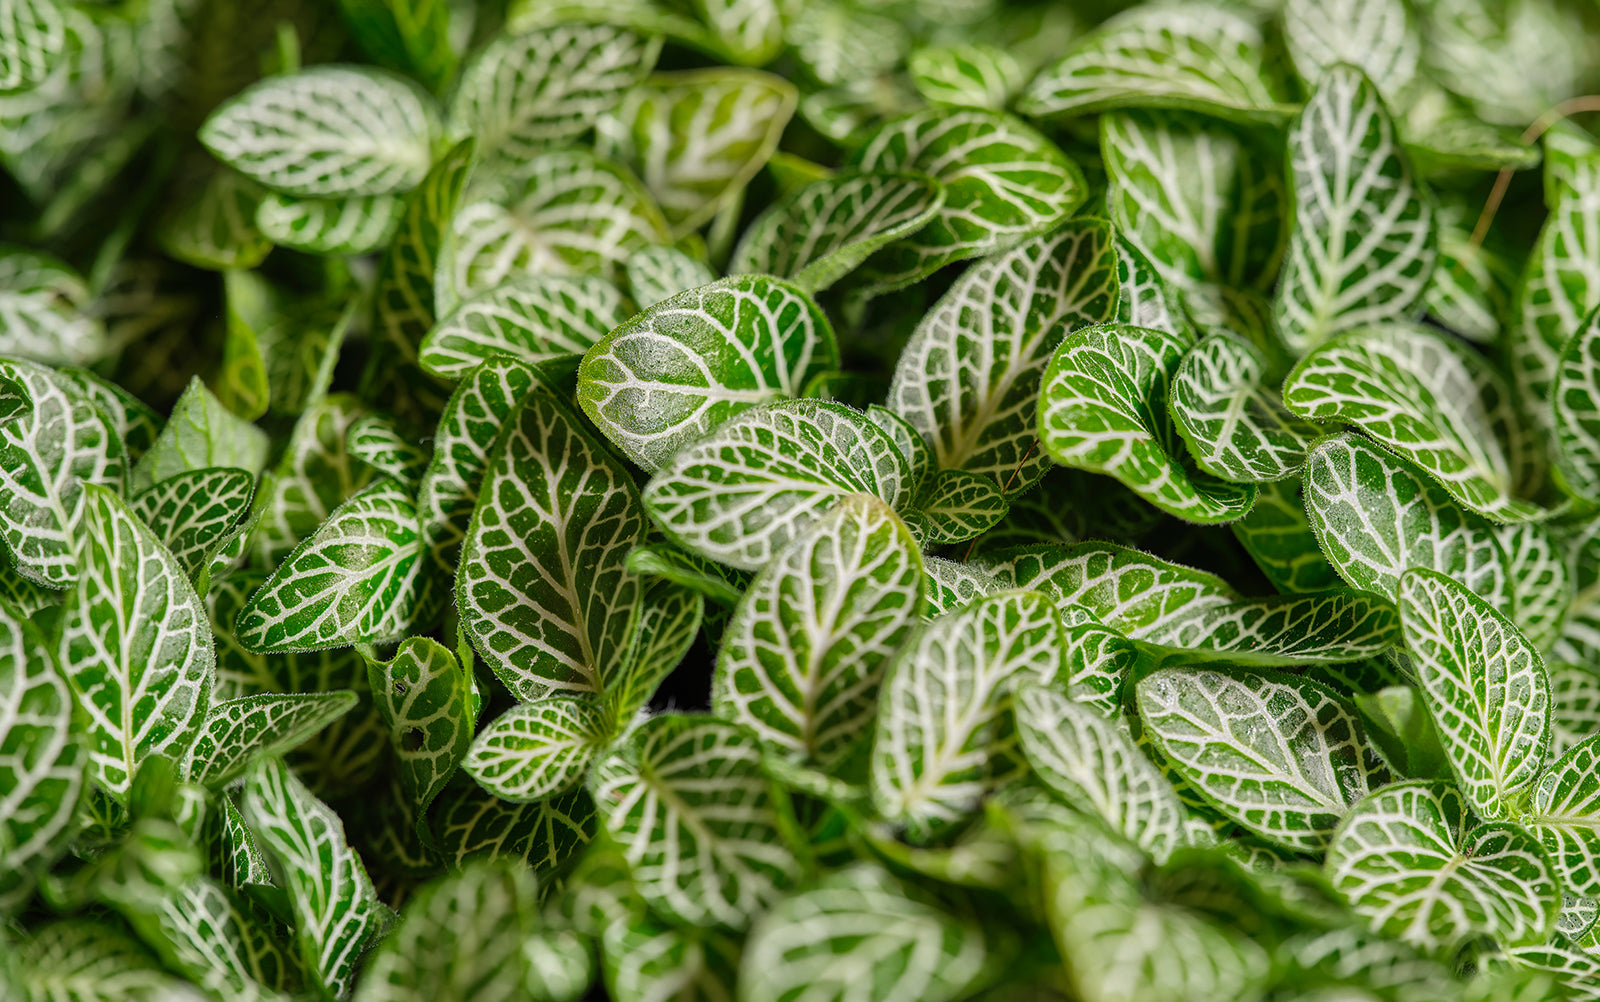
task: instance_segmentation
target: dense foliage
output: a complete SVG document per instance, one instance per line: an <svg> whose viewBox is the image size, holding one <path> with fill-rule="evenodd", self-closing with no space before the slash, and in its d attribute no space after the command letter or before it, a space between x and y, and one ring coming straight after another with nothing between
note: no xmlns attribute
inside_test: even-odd
<svg viewBox="0 0 1600 1002"><path fill-rule="evenodd" d="M1600 148L1574 103L1600 76L1596 10L1563 0L1271 0L1151 5L941 0L0 0L0 915L0 996L16 1000L287 999L684 1002L1406 1002L1600 997Z"/></svg>

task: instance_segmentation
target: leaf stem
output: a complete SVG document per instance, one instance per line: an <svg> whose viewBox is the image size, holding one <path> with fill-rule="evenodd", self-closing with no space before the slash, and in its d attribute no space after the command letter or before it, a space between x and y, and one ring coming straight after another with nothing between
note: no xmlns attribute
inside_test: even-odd
<svg viewBox="0 0 1600 1002"><path fill-rule="evenodd" d="M1566 100L1554 106L1541 115L1522 133L1520 140L1525 144L1530 144L1538 139L1557 122L1578 113L1600 111L1600 95L1586 95ZM1469 242L1470 246L1475 248L1481 245L1508 189L1511 177L1514 172L1512 168L1503 168L1498 173L1491 191L1477 221Z"/></svg>

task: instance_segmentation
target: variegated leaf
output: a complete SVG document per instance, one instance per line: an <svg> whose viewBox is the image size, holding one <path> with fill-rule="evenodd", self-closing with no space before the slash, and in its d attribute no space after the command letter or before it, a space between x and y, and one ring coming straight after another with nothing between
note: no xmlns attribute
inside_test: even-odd
<svg viewBox="0 0 1600 1002"><path fill-rule="evenodd" d="M724 633L712 691L718 716L749 727L763 742L787 756L808 760L830 770L852 752L869 731L884 671L921 612L923 568L916 544L906 528L885 505L868 497L849 498L803 531L751 582Z"/></svg>
<svg viewBox="0 0 1600 1002"><path fill-rule="evenodd" d="M924 606L922 613L923 619L934 619L953 611L983 596L1002 589L1002 585L991 576L972 565L942 558L929 556L924 558Z"/></svg>
<svg viewBox="0 0 1600 1002"><path fill-rule="evenodd" d="M955 544L970 541L991 529L1003 519L1009 510L1008 502L994 481L987 477L964 470L943 470L930 481L923 496L918 499L913 526L926 546Z"/></svg>
<svg viewBox="0 0 1600 1002"><path fill-rule="evenodd" d="M507 355L533 364L580 355L628 316L620 291L610 282L590 276L537 275L508 281L464 300L425 335L419 350L419 362L431 372L446 379L459 380L492 355Z"/></svg>
<svg viewBox="0 0 1600 1002"><path fill-rule="evenodd" d="M1315 0L1290 0L1283 8L1285 42L1300 78L1313 88L1324 74L1340 63L1358 67L1386 99L1393 101L1401 97L1417 72L1423 43L1402 0L1335 0L1325 3Z"/></svg>
<svg viewBox="0 0 1600 1002"><path fill-rule="evenodd" d="M1196 465L1207 473L1226 480L1257 483L1280 480L1297 474L1313 441L1323 432L1316 424L1299 418L1285 407L1283 394L1271 380L1270 360L1260 348L1241 338L1226 333L1205 338L1186 353L1173 381L1168 404L1174 423L1186 442Z"/></svg>
<svg viewBox="0 0 1600 1002"><path fill-rule="evenodd" d="M251 473L235 468L203 468L174 475L150 487L133 498L129 507L152 531L184 569L191 580L198 580L201 571L209 567L214 554L227 540L229 531L249 512L255 478Z"/></svg>
<svg viewBox="0 0 1600 1002"><path fill-rule="evenodd" d="M1576 497L1591 502L1600 502L1600 310L1586 318L1566 343L1555 366L1554 382L1549 391L1553 412L1553 424L1556 447L1554 451L1562 487Z"/></svg>
<svg viewBox="0 0 1600 1002"><path fill-rule="evenodd" d="M257 227L256 218L264 192L257 183L233 171L223 168L214 170L200 182L197 196L172 203L156 223L154 236L163 251L186 264L210 270L248 269L258 266L272 248L271 240Z"/></svg>
<svg viewBox="0 0 1600 1002"><path fill-rule="evenodd" d="M218 790L244 774L255 760L285 753L355 707L359 697L349 690L318 693L264 693L215 704L206 713L204 721L184 761L184 771L189 781Z"/></svg>
<svg viewBox="0 0 1600 1002"><path fill-rule="evenodd" d="M914 87L929 103L954 107L967 107L1003 110L1026 81L1026 71L1023 61L1007 49L990 44L955 43L918 48L909 56L908 65Z"/></svg>
<svg viewBox="0 0 1600 1002"><path fill-rule="evenodd" d="M254 223L261 236L275 244L309 254L349 256L377 252L389 244L400 224L404 211L404 203L398 196L382 195L334 199L293 196L274 192L263 196L256 207Z"/></svg>
<svg viewBox="0 0 1600 1002"><path fill-rule="evenodd" d="M346 448L352 457L374 470L377 475L391 477L409 486L418 484L432 458L427 444L416 441L418 436L393 419L381 414L366 414L350 425L346 440Z"/></svg>
<svg viewBox="0 0 1600 1002"><path fill-rule="evenodd" d="M1584 739L1600 733L1600 674L1573 665L1553 664L1547 667L1551 683L1551 732L1550 755L1559 756Z"/></svg>
<svg viewBox="0 0 1600 1002"><path fill-rule="evenodd" d="M763 405L733 417L704 438L678 453L646 486L643 499L654 517L677 541L707 557L746 570L758 570L811 523L850 495L866 493L897 508L908 499L909 469L890 436L861 414L839 405L809 399Z"/></svg>
<svg viewBox="0 0 1600 1002"><path fill-rule="evenodd" d="M52 0L13 0L0 13L0 68L0 92L10 92L29 88L48 78L67 56L72 39L62 5Z"/></svg>
<svg viewBox="0 0 1600 1002"><path fill-rule="evenodd" d="M740 942L725 929L676 927L647 915L629 917L608 924L600 945L609 997L617 1002L643 1002L657 998L722 1000L733 1002L740 960Z"/></svg>
<svg viewBox="0 0 1600 1002"><path fill-rule="evenodd" d="M705 609L704 595L671 579L645 583L642 590L639 613L620 669L607 673L604 700L615 734L627 730L645 713L662 682L679 666L699 635Z"/></svg>
<svg viewBox="0 0 1600 1002"><path fill-rule="evenodd" d="M668 245L653 245L633 252L624 264L630 296L641 310L645 310L684 291L712 283L717 277L708 264L676 247Z"/></svg>
<svg viewBox="0 0 1600 1002"><path fill-rule="evenodd" d="M580 784L591 763L603 752L616 727L604 705L591 698L557 695L517 705L489 723L472 742L461 767L496 797L515 802L533 802L547 799Z"/></svg>
<svg viewBox="0 0 1600 1002"><path fill-rule="evenodd" d="M469 781L449 787L437 802L432 826L442 856L451 866L460 867L468 858L525 860L541 878L568 871L597 834L596 806L587 791L580 789L536 804L514 804L493 796Z"/></svg>
<svg viewBox="0 0 1600 1002"><path fill-rule="evenodd" d="M809 380L839 365L833 330L821 308L801 288L767 275L731 278L680 293L653 306L617 327L587 351L579 371L578 402L597 426L634 461L648 470L658 470L684 448L733 416L767 400L798 396Z"/></svg>
<svg viewBox="0 0 1600 1002"><path fill-rule="evenodd" d="M444 646L428 638L407 638L388 662L367 660L367 678L378 711L389 728L391 746L398 762L401 785L420 819L445 786L468 751L477 719L479 698L467 669Z"/></svg>
<svg viewBox="0 0 1600 1002"><path fill-rule="evenodd" d="M1568 893L1592 897L1600 892L1600 738L1589 738L1575 745L1549 764L1534 790L1529 813L1519 819L1540 841L1548 853L1556 874Z"/></svg>

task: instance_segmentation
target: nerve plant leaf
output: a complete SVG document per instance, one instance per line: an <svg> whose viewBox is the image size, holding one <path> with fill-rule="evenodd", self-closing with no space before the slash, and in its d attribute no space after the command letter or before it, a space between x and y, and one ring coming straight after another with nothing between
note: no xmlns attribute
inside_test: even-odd
<svg viewBox="0 0 1600 1002"><path fill-rule="evenodd" d="M391 746L398 761L401 785L420 819L445 786L468 751L480 703L466 668L446 648L429 638L407 638L389 661L367 660L367 677L375 706L389 729Z"/></svg>
<svg viewBox="0 0 1600 1002"><path fill-rule="evenodd" d="M1044 377L1038 412L1038 439L1048 456L1063 465L1113 476L1148 502L1183 519L1201 524L1231 521L1245 514L1254 502L1255 490L1190 471L1184 464L1184 447L1168 412L1169 387L1190 344L1188 339L1149 329L1103 324L1073 333L1057 348Z"/></svg>
<svg viewBox="0 0 1600 1002"><path fill-rule="evenodd" d="M741 413L677 455L645 486L644 502L656 520L679 542L712 559L744 570L758 570L811 523L851 494L870 494L897 508L906 500L910 470L891 438L863 415L837 404L800 400L766 405Z"/></svg>
<svg viewBox="0 0 1600 1002"><path fill-rule="evenodd" d="M709 265L702 260L670 245L653 245L633 252L625 263L627 285L632 299L641 310L645 310L684 291L712 283L716 277Z"/></svg>
<svg viewBox="0 0 1600 1002"><path fill-rule="evenodd" d="M797 875L797 862L782 838L775 800L760 766L760 753L753 738L736 726L705 717L665 714L650 719L638 727L624 746L597 764L589 783L606 829L622 848L638 891L656 912L688 924L742 926L753 913L767 908Z"/></svg>
<svg viewBox="0 0 1600 1002"><path fill-rule="evenodd" d="M1182 435L1197 466L1209 474L1226 480L1249 483L1281 480L1298 472L1313 441L1323 433L1319 426L1298 416L1285 407L1283 393L1269 380L1269 361L1264 352L1244 339L1225 333L1205 338L1186 353L1173 381L1168 403L1174 423Z"/></svg>
<svg viewBox="0 0 1600 1002"><path fill-rule="evenodd" d="M1360 69L1387 100L1396 101L1418 71L1422 42L1406 6L1399 0L1336 0L1330 3L1319 3L1314 0L1291 0L1284 6L1284 34L1289 52L1300 78L1312 87L1338 63L1350 64Z"/></svg>
<svg viewBox="0 0 1600 1002"><path fill-rule="evenodd" d="M559 695L517 705L488 724L475 738L462 764L464 770L498 798L516 802L536 802L557 795L581 783L590 763L603 752L615 728L604 706L594 699Z"/></svg>
<svg viewBox="0 0 1600 1002"><path fill-rule="evenodd" d="M628 315L620 292L613 283L590 276L543 275L511 280L464 300L428 332L419 347L419 361L428 371L447 379L460 379L489 357L502 354L534 364L581 355Z"/></svg>
<svg viewBox="0 0 1600 1002"><path fill-rule="evenodd" d="M810 379L839 365L833 330L821 308L801 288L765 275L733 278L692 289L658 303L612 330L588 351L579 370L578 401L591 419L634 461L649 470L659 469L683 448L733 416L764 401L797 396Z"/></svg>
<svg viewBox="0 0 1600 1002"><path fill-rule="evenodd" d="M923 570L916 544L901 521L880 501L859 497L849 499L807 527L752 580L724 633L712 690L718 715L748 727L764 742L788 756L806 759L823 769L833 769L869 732L884 671L921 613Z"/></svg>
<svg viewBox="0 0 1600 1002"><path fill-rule="evenodd" d="M1542 659L1507 618L1458 580L1432 570L1414 569L1402 576L1398 597L1403 627L1415 674L1467 804L1478 816L1490 819L1514 817L1540 773L1549 740L1550 684Z"/></svg>
<svg viewBox="0 0 1600 1002"><path fill-rule="evenodd" d="M1395 125L1376 89L1357 68L1339 64L1322 75L1311 98L1290 130L1289 155L1295 209L1283 273L1274 304L1280 332L1291 349L1312 348L1337 331L1384 321L1414 318L1433 271L1437 250L1432 200L1416 179L1398 142Z"/></svg>
<svg viewBox="0 0 1600 1002"><path fill-rule="evenodd" d="M309 254L350 256L372 253L387 246L396 232L404 212L404 201L395 195L377 195L336 199L303 197L274 192L267 194L257 203L253 221L261 236L272 243Z"/></svg>
<svg viewBox="0 0 1600 1002"><path fill-rule="evenodd" d="M217 790L243 775L254 761L287 752L356 706L357 695L349 690L323 693L263 693L212 705L183 763L188 780Z"/></svg>
<svg viewBox="0 0 1600 1002"><path fill-rule="evenodd" d="M1327 855L1326 873L1333 886L1375 930L1435 953L1442 953L1469 934L1486 934L1509 946L1542 941L1553 926L1560 900L1548 858L1536 839L1513 824L1491 823L1468 828L1465 806L1453 788L1444 784L1416 781L1386 786L1355 805L1335 834Z"/></svg>
<svg viewBox="0 0 1600 1002"><path fill-rule="evenodd" d="M197 580L201 570L208 567L214 554L227 540L228 532L248 513L254 489L254 475L241 469L212 467L189 471L167 478L135 496L130 504L131 509L156 535L184 569L191 580Z"/></svg>
<svg viewBox="0 0 1600 1002"><path fill-rule="evenodd" d="M392 75L360 67L328 66L265 79L213 113L200 130L200 139L219 159L267 187L293 195L343 197L390 194L409 190L421 182L431 163L432 145L439 133L438 113L427 97L411 85Z"/></svg>
<svg viewBox="0 0 1600 1002"><path fill-rule="evenodd" d="M999 251L1044 233L1068 218L1087 196L1087 185L1079 168L1045 137L1015 119L980 110L929 109L885 124L863 143L850 162L857 170L876 172L920 172L944 185L944 205L927 225L880 251L863 265L862 276L866 285L881 292L906 286L951 263Z"/></svg>
<svg viewBox="0 0 1600 1002"><path fill-rule="evenodd" d="M1357 711L1327 687L1306 679L1270 673L1232 673L1168 668L1145 678L1137 687L1140 719L1168 762L1219 811L1259 837L1294 851L1315 852L1324 849L1348 807L1386 779L1386 770L1364 738Z"/></svg>
<svg viewBox="0 0 1600 1002"><path fill-rule="evenodd" d="M1590 738L1576 745L1550 764L1534 791L1530 812L1520 820L1542 843L1564 888L1573 894L1593 897L1600 892L1600 738Z"/></svg>
<svg viewBox="0 0 1600 1002"><path fill-rule="evenodd" d="M215 655L206 612L180 564L117 496L107 488L86 484L84 517L78 551L79 579L67 595L60 632L59 657L88 718L89 776L107 793L124 804L139 764L154 754L178 758L193 744L201 726L215 674Z"/></svg>
<svg viewBox="0 0 1600 1002"><path fill-rule="evenodd" d="M1555 454L1563 488L1585 501L1600 501L1600 312L1587 317L1562 350L1550 394L1554 414L1553 423L1556 445Z"/></svg>
<svg viewBox="0 0 1600 1002"><path fill-rule="evenodd" d="M143 491L160 482L191 470L216 467L240 468L253 476L267 463L268 437L258 428L230 412L198 378L193 378L174 407L172 413L154 442L131 472L129 486L136 491Z"/></svg>

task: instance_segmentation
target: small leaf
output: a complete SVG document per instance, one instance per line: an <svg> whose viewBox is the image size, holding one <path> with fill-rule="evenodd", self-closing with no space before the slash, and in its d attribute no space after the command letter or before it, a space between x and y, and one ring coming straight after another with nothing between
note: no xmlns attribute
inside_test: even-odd
<svg viewBox="0 0 1600 1002"><path fill-rule="evenodd" d="M641 724L622 748L597 764L589 782L608 833L621 845L639 892L656 912L684 924L742 926L752 914L769 906L797 875L798 865L780 832L778 815L754 740L736 726L705 717L663 714Z"/></svg>
<svg viewBox="0 0 1600 1002"><path fill-rule="evenodd" d="M514 804L492 796L473 783L462 783L448 789L438 800L433 827L441 854L449 865L459 868L466 859L513 859L526 861L540 877L552 876L570 869L596 834L597 822L594 803L587 792L581 789L536 804Z"/></svg>
<svg viewBox="0 0 1600 1002"><path fill-rule="evenodd" d="M1337 64L1350 64L1360 69L1388 101L1399 100L1417 72L1422 45L1405 5L1399 0L1336 0L1325 4L1316 0L1292 0L1284 6L1284 30L1288 51L1302 80L1312 87Z"/></svg>
<svg viewBox="0 0 1600 1002"><path fill-rule="evenodd" d="M862 278L873 291L887 291L907 286L951 263L1003 250L1046 232L1067 219L1087 196L1087 186L1080 169L1046 138L1016 119L977 109L951 110L934 108L888 122L867 138L850 160L852 167L867 172L916 172L931 176L945 188L944 204L935 217L919 230L878 252L863 265Z"/></svg>
<svg viewBox="0 0 1600 1002"><path fill-rule="evenodd" d="M737 415L677 455L645 486L644 499L653 516L677 541L710 558L746 570L758 570L810 524L851 494L868 493L896 508L908 489L909 468L890 437L865 417L843 406L804 399L765 405Z"/></svg>
<svg viewBox="0 0 1600 1002"><path fill-rule="evenodd" d="M70 38L64 8L53 0L17 0L7 5L0 17L0 37L6 40L0 46L0 92L12 92L30 87L46 79L67 58Z"/></svg>
<svg viewBox="0 0 1600 1002"><path fill-rule="evenodd" d="M1551 681L1551 734L1550 755L1559 756L1585 738L1600 733L1600 676L1584 668L1569 665L1551 664L1548 669Z"/></svg>
<svg viewBox="0 0 1600 1002"><path fill-rule="evenodd" d="M132 490L141 492L180 473L212 467L229 467L243 470L253 476L265 466L268 449L267 435L258 428L234 415L217 399L199 378L191 380L158 437L132 471L129 485Z"/></svg>
<svg viewBox="0 0 1600 1002"><path fill-rule="evenodd" d="M942 558L929 556L924 558L924 607L921 613L924 619L934 619L953 611L985 595L1001 590L1003 586L991 576L972 565Z"/></svg>
<svg viewBox="0 0 1600 1002"><path fill-rule="evenodd" d="M137 495L129 504L133 513L147 525L183 568L190 580L197 580L202 569L208 568L214 554L227 540L228 533L249 511L254 488L254 476L246 471L232 468L204 468L178 474L163 480Z"/></svg>
<svg viewBox="0 0 1600 1002"><path fill-rule="evenodd" d="M1025 82L1026 71L1022 62L1007 49L987 44L951 44L921 47L912 52L908 64L914 87L929 103L957 107L981 108L1002 111Z"/></svg>
<svg viewBox="0 0 1600 1002"><path fill-rule="evenodd" d="M352 457L374 470L379 477L391 477L409 486L418 484L431 460L431 455L426 446L417 442L407 429L402 429L394 420L378 414L369 414L356 419L350 426L346 438L346 447Z"/></svg>
<svg viewBox="0 0 1600 1002"><path fill-rule="evenodd" d="M625 566L633 573L667 580L703 595L707 599L729 608L736 605L749 583L750 575L717 563L670 543L651 543L636 548L629 553Z"/></svg>
<svg viewBox="0 0 1600 1002"><path fill-rule="evenodd" d="M1158 331L1104 323L1069 335L1056 351L1045 374L1038 413L1038 437L1045 452L1059 464L1113 476L1150 503L1185 520L1204 524L1229 521L1244 515L1254 502L1255 490L1188 471L1183 464L1183 445L1167 411L1168 389L1190 344L1184 339Z"/></svg>
<svg viewBox="0 0 1600 1002"><path fill-rule="evenodd" d="M216 791L241 776L258 759L280 755L297 746L357 705L358 697L351 691L295 694L265 693L212 705L184 762L187 779Z"/></svg>
<svg viewBox="0 0 1600 1002"><path fill-rule="evenodd" d="M1233 675L1210 671L1165 669L1143 679L1138 686L1139 717L1169 763L1215 808L1257 836L1296 852L1321 852L1349 806L1387 778L1383 765L1366 743L1356 710L1322 685L1290 675L1259 673Z"/></svg>
<svg viewBox="0 0 1600 1002"><path fill-rule="evenodd" d="M425 369L445 379L459 380L492 355L506 355L534 364L581 354L629 315L619 291L609 281L589 276L574 277L542 275L511 280L464 300L425 335L419 350L419 360Z"/></svg>
<svg viewBox="0 0 1600 1002"><path fill-rule="evenodd" d="M609 997L617 1002L638 1002L659 997L733 1000L740 955L739 942L723 930L674 927L647 916L633 916L607 925L601 945Z"/></svg>
<svg viewBox="0 0 1600 1002"><path fill-rule="evenodd" d="M1376 89L1357 68L1341 65L1326 71L1290 132L1289 155L1295 206L1287 253L1274 307L1280 331L1289 347L1301 350L1317 345L1337 331L1390 320L1412 318L1419 310L1436 261L1437 245L1431 198L1416 180L1397 139L1395 126Z"/></svg>
<svg viewBox="0 0 1600 1002"><path fill-rule="evenodd" d="M390 742L398 763L401 786L421 819L467 753L477 719L478 698L468 673L449 650L429 638L413 638L403 641L389 662L367 659L367 677L375 706L389 728Z"/></svg>
<svg viewBox="0 0 1600 1002"><path fill-rule="evenodd" d="M1445 784L1415 781L1390 785L1370 795L1354 807L1335 834L1328 851L1326 873L1334 887L1379 934L1395 937L1429 952L1442 953L1469 935L1487 935L1508 946L1542 941L1554 924L1559 904L1550 865L1537 840L1512 824L1492 823L1465 829L1466 809L1453 789Z"/></svg>
<svg viewBox="0 0 1600 1002"><path fill-rule="evenodd" d="M1578 328L1562 351L1556 366L1550 397L1554 411L1555 455L1562 486L1574 496L1587 501L1600 501L1600 311L1589 315Z"/></svg>
<svg viewBox="0 0 1600 1002"><path fill-rule="evenodd" d="M625 263L628 288L632 298L642 311L681 293L714 282L717 276L705 262L675 247L667 245L653 245L633 252Z"/></svg>
<svg viewBox="0 0 1600 1002"><path fill-rule="evenodd" d="M254 222L263 237L275 244L308 254L350 256L372 253L387 247L397 230L404 212L404 202L393 194L334 199L301 197L274 192L262 198L256 208Z"/></svg>
<svg viewBox="0 0 1600 1002"><path fill-rule="evenodd" d="M913 537L886 506L868 498L850 498L806 528L752 580L724 633L713 685L713 702L719 716L750 728L761 740L786 756L806 759L829 771L856 748L870 728L880 684L889 662L921 612L922 563Z"/></svg>
<svg viewBox="0 0 1600 1002"><path fill-rule="evenodd" d="M920 529L924 545L945 545L965 542L977 538L1000 522L1009 510L1008 502L992 479L963 470L943 470L933 479L925 494L919 501Z"/></svg>
<svg viewBox="0 0 1600 1002"><path fill-rule="evenodd" d="M89 721L89 776L119 803L125 803L138 765L155 754L179 759L197 737L215 674L215 655L205 610L179 563L116 495L103 486L84 485L85 507L77 558L81 571L77 584L68 593L62 616L59 655Z"/></svg>
<svg viewBox="0 0 1600 1002"><path fill-rule="evenodd" d="M224 168L214 170L201 182L197 196L172 204L157 222L154 235L162 250L173 257L196 267L212 270L247 269L257 267L272 248L271 241L257 228L256 219L263 192L255 182Z"/></svg>
<svg viewBox="0 0 1600 1002"><path fill-rule="evenodd" d="M502 799L517 802L533 802L547 799L580 784L591 762L602 753L615 727L604 707L591 700L559 695L515 706L491 722L475 737L461 767L487 790Z"/></svg>
<svg viewBox="0 0 1600 1002"><path fill-rule="evenodd" d="M289 75L269 77L247 89L212 114L201 128L198 137L219 159L267 187L289 194L319 197L347 197L401 193L420 184L431 163L431 147L439 131L437 114L424 95L397 77L370 69L341 66L320 66Z"/></svg>
<svg viewBox="0 0 1600 1002"><path fill-rule="evenodd" d="M662 301L618 326L587 351L579 372L578 400L585 412L631 459L648 470L658 470L683 448L735 415L765 401L797 396L811 378L838 365L838 352L827 317L809 295L790 283L764 276L735 277L687 291Z"/></svg>
<svg viewBox="0 0 1600 1002"><path fill-rule="evenodd" d="M679 666L699 635L704 613L704 599L700 593L672 581L655 581L643 587L639 612L621 669L607 674L605 703L612 722L612 730L619 733L631 727L648 707L661 683Z"/></svg>
<svg viewBox="0 0 1600 1002"><path fill-rule="evenodd" d="M1259 348L1234 335L1220 334L1205 338L1187 352L1174 379L1169 398L1170 413L1197 466L1214 476L1231 481L1253 483L1280 480L1295 474L1303 464L1311 443L1323 433L1317 425L1300 419L1285 406L1283 394L1269 379L1269 359Z"/></svg>

